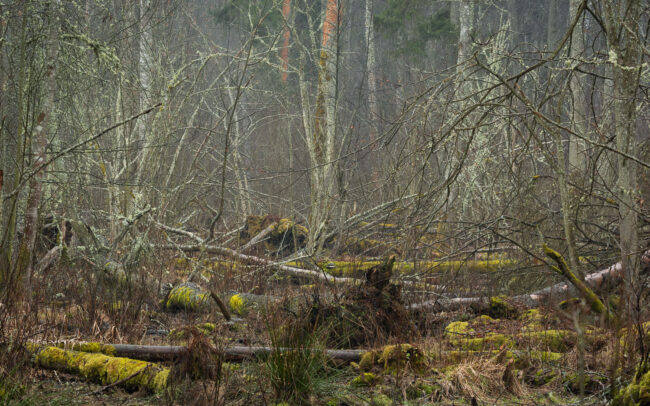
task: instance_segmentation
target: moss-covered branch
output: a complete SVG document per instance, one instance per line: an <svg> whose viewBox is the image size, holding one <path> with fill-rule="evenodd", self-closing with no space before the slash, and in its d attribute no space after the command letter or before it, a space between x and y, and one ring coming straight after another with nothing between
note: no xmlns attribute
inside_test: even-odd
<svg viewBox="0 0 650 406"><path fill-rule="evenodd" d="M605 315L609 319L611 316L607 308L594 292L572 272L562 255L544 244L544 253L558 265L556 266L550 266L554 271L568 279L568 280L580 293L594 312Z"/></svg>

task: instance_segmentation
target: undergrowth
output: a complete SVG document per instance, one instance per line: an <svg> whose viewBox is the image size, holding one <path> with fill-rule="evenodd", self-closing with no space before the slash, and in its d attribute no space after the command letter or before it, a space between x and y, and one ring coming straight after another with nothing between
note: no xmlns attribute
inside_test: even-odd
<svg viewBox="0 0 650 406"><path fill-rule="evenodd" d="M322 330L309 331L305 327L308 323L289 323L280 316L271 317L267 326L272 349L271 353L263 363L264 371L277 400L301 405L313 404L315 399L326 395L330 397L342 394L337 383L342 377L344 373L341 369L337 369L326 356Z"/></svg>

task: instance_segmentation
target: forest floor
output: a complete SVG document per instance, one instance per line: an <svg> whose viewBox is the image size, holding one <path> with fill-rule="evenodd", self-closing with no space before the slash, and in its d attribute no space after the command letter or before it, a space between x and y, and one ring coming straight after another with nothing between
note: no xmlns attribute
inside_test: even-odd
<svg viewBox="0 0 650 406"><path fill-rule="evenodd" d="M447 312L411 312L408 316L417 329L405 339L398 334L378 334L368 326L358 326L369 334L353 347L369 350L359 361L350 363L334 362L310 351L299 351L293 355L269 356L237 362L200 358L159 363L172 368L171 378L163 391L125 390L122 385L108 387L59 370L42 369L29 362L16 386L3 384L6 403L27 405L102 404L110 405L197 404L273 405L284 404L358 405L442 405L606 404L611 400L609 393L612 364L616 362L619 376L631 376L638 362L634 355L615 358L617 354L633 354L634 338L624 330L601 329L601 321L578 304L569 308L548 302L540 309L524 309L498 297L480 310L463 309ZM229 305L234 321L228 322L213 305L200 310L172 312L160 307L159 299L142 296L138 305L124 297L108 305L99 306L91 326L88 319L88 307L70 301L40 310L41 333L30 338L31 342L72 344L78 342L124 343L144 345L186 345L193 340L217 355L222 348L236 345L251 346L316 348L350 347L332 339L331 331L319 327L307 328L305 322L314 306L335 303L345 307L343 293L282 278L263 284L259 275L251 270L249 279L225 278L230 282L212 286ZM188 273L187 267L177 260L165 278L172 284L185 279ZM280 298L265 302L258 301L262 297ZM249 295L234 292L255 292Z"/></svg>

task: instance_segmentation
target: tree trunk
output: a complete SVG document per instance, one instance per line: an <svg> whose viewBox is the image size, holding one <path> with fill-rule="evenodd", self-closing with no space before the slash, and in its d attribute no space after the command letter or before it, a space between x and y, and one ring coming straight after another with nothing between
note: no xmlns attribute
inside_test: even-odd
<svg viewBox="0 0 650 406"><path fill-rule="evenodd" d="M613 78L614 108L616 143L618 151L628 154L637 152L636 111L636 93L639 82L639 72L641 68L641 46L638 35L641 6L641 0L622 0L603 3L603 11L609 55L609 61L612 66ZM638 209L637 165L631 160L619 155L618 160L618 172L617 193L619 201L619 234L622 262L625 278L625 295L627 302L627 309L630 316L635 314L634 306L639 294L639 262Z"/></svg>
<svg viewBox="0 0 650 406"><path fill-rule="evenodd" d="M585 137L588 126L588 99L585 90L586 84L583 77L585 76L573 70L571 78L570 85L573 109L570 115L571 123L571 130ZM577 25L574 28L571 37L570 55L571 61L571 66L579 66L581 58L584 58L585 49L584 40L584 24L585 20L584 15L579 18ZM568 160L570 169L568 173L575 170L582 172L587 166L586 164L587 156L584 150L585 146L583 141L574 137L570 137L568 145ZM577 16L582 0L570 0L570 21L573 21Z"/></svg>
<svg viewBox="0 0 650 406"><path fill-rule="evenodd" d="M322 237L332 212L334 202L333 195L336 180L334 162L335 155L337 83L339 22L340 12L338 0L327 0L323 20L322 39L319 60L319 70L317 96L314 117L314 126L311 139L307 142L312 165L310 191L311 209L309 217L309 235L308 252L314 252L320 250L324 241Z"/></svg>

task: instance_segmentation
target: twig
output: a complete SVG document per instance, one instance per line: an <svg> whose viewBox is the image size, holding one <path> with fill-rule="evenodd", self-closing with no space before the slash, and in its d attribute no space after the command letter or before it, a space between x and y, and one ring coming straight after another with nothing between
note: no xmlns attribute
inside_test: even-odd
<svg viewBox="0 0 650 406"><path fill-rule="evenodd" d="M223 302L214 291L210 290L210 295L212 298L216 303L223 315L227 321L231 321L231 316L227 308Z"/></svg>

